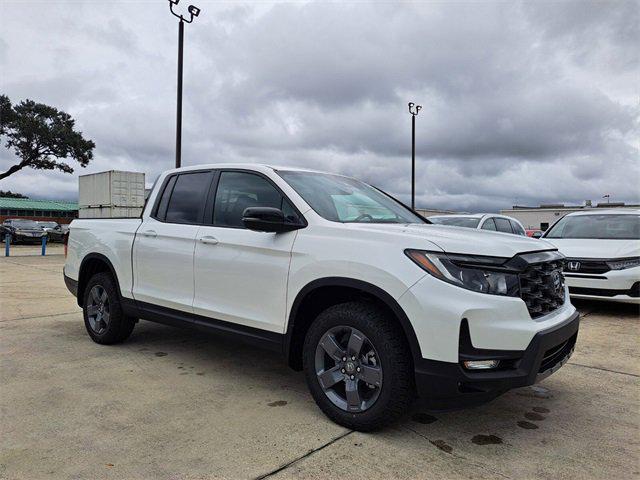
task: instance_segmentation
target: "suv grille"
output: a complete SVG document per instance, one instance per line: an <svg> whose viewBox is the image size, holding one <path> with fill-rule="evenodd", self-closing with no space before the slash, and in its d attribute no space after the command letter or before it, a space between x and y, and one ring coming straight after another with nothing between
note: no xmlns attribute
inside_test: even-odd
<svg viewBox="0 0 640 480"><path fill-rule="evenodd" d="M529 265L520 275L520 293L521 297L525 302L532 318L536 318L548 314L563 305L565 298L564 278L562 274L563 261L559 259L552 261Z"/></svg>
<svg viewBox="0 0 640 480"><path fill-rule="evenodd" d="M567 258L566 263L567 267L565 271L570 272L590 274L602 274L608 272L610 268L605 260L598 260L575 258Z"/></svg>

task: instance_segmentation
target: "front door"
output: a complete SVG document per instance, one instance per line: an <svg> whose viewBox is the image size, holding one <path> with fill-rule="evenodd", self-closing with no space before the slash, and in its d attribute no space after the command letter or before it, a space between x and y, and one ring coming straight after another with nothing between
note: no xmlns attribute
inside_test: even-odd
<svg viewBox="0 0 640 480"><path fill-rule="evenodd" d="M214 203L212 225L201 227L197 235L194 260L195 280L194 313L222 320L283 334L285 321L287 281L292 247L297 232L275 233L257 232L246 229L241 220L245 208L256 206L281 208L289 220L299 223L299 215L289 202L270 180L258 174L244 171L222 171L219 178Z"/></svg>

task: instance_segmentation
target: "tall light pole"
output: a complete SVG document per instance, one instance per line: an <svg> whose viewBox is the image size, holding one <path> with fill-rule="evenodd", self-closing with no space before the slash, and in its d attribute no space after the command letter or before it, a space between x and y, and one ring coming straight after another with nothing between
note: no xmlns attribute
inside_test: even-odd
<svg viewBox="0 0 640 480"><path fill-rule="evenodd" d="M177 102L176 125L176 155L175 164L178 169L181 165L181 148L182 126L182 95L183 73L183 54L184 32L184 23L192 23L193 19L199 15L201 9L189 4L188 11L190 16L187 21L183 15L174 12L173 7L178 4L180 0L168 0L171 13L179 19L178 38L178 62L177 85Z"/></svg>
<svg viewBox="0 0 640 480"><path fill-rule="evenodd" d="M408 102L409 112L412 117L412 177L411 200L411 208L415 211L415 119L419 112L422 108L422 106L414 104L413 102Z"/></svg>

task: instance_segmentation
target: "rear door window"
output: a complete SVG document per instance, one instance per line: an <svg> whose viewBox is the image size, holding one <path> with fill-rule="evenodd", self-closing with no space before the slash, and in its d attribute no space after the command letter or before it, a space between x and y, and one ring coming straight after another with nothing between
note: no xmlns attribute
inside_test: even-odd
<svg viewBox="0 0 640 480"><path fill-rule="evenodd" d="M177 176L172 176L167 183L161 195L160 201L159 201L155 215L156 218L162 221L164 221L166 214L168 203L176 181Z"/></svg>
<svg viewBox="0 0 640 480"><path fill-rule="evenodd" d="M177 175L177 178L169 199L166 211L165 221L169 223L196 224L202 223L206 200L213 176L212 172L195 172L193 173L186 173Z"/></svg>

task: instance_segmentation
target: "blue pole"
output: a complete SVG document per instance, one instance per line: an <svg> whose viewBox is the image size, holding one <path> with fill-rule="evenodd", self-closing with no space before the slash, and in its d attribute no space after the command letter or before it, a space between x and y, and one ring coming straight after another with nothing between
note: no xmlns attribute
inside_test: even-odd
<svg viewBox="0 0 640 480"><path fill-rule="evenodd" d="M5 237L5 256L8 257L10 256L10 250L11 236L10 234L6 234Z"/></svg>
<svg viewBox="0 0 640 480"><path fill-rule="evenodd" d="M42 238L42 248L41 255L44 256L45 256L46 252L47 236L48 235L43 235Z"/></svg>

